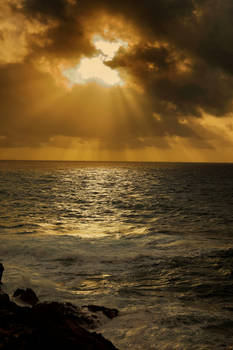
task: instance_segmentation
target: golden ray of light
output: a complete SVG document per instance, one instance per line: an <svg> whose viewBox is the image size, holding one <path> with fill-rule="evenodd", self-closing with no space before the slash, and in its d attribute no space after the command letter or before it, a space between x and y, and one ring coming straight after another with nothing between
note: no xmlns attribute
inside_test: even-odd
<svg viewBox="0 0 233 350"><path fill-rule="evenodd" d="M93 43L96 48L99 52L93 57L89 58L85 57L81 59L79 64L73 67L63 70L63 74L68 80L71 85L78 84L83 84L92 82L96 82L103 85L108 86L124 85L124 82L120 76L118 71L110 68L105 62L112 60L116 54L120 47L127 47L127 43L121 40L112 41L108 41L99 36L94 36Z"/></svg>

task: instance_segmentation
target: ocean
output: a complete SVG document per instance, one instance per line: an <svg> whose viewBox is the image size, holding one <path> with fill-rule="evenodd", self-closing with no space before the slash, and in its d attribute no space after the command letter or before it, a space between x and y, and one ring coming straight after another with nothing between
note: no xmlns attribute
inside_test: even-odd
<svg viewBox="0 0 233 350"><path fill-rule="evenodd" d="M31 287L42 301L54 301L71 302L76 305L96 304L119 309L120 313L118 317L99 326L97 330L121 350L152 350L233 349L233 164L175 163L60 162L0 161L0 261L4 264L3 289L11 295L17 287L23 288Z"/></svg>

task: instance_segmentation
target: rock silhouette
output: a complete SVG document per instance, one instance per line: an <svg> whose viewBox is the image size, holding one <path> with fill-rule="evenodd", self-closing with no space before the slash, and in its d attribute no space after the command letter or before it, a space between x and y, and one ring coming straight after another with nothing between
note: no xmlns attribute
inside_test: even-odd
<svg viewBox="0 0 233 350"><path fill-rule="evenodd" d="M85 307L87 307L89 311L95 312L102 311L103 314L107 317L111 319L112 319L117 316L118 316L119 311L117 309L113 309L107 308L103 306L93 305L88 305Z"/></svg>
<svg viewBox="0 0 233 350"><path fill-rule="evenodd" d="M102 335L95 332L91 332L85 328L87 327L91 328L93 322L88 318L75 312L75 307L71 304L65 304L56 302L46 303L39 303L32 307L22 307L12 302L7 294L0 294L0 348L4 350L29 350L33 349L38 350L42 348L62 348L70 350L76 349L83 350L116 350L116 347L109 341L105 339Z"/></svg>
<svg viewBox="0 0 233 350"><path fill-rule="evenodd" d="M4 267L2 263L0 263L0 284L2 284L2 282L1 281L4 269Z"/></svg>
<svg viewBox="0 0 233 350"><path fill-rule="evenodd" d="M82 309L75 306L70 303L48 302L38 303L39 300L34 291L29 289L23 290L17 289L14 295L22 298L33 306L20 306L13 302L6 293L0 291L0 350L40 350L44 348L75 350L117 350L115 346L101 335L95 332L90 332L90 329L95 329L97 316L85 313ZM113 310L106 308L95 306L95 311L93 306L91 312L99 311L103 311L99 309ZM113 314L109 311L111 316Z"/></svg>
<svg viewBox="0 0 233 350"><path fill-rule="evenodd" d="M34 291L30 288L25 289L27 290L17 288L19 289L14 292L13 297L18 298L24 302L30 305L35 305L39 300L37 296Z"/></svg>

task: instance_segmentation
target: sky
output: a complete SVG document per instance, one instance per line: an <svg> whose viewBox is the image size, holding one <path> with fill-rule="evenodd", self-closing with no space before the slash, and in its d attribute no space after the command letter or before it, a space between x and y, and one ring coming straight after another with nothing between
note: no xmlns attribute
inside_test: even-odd
<svg viewBox="0 0 233 350"><path fill-rule="evenodd" d="M0 0L0 159L126 161L160 161L233 162L233 0L83 0Z"/></svg>

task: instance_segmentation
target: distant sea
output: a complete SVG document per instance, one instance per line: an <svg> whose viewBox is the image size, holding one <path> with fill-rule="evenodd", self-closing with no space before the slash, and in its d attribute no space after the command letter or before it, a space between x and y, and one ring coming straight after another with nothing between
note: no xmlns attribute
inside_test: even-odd
<svg viewBox="0 0 233 350"><path fill-rule="evenodd" d="M100 326L98 330L121 350L180 350L233 349L233 164L173 163L120 163L0 161L0 261L4 263L3 289L11 295L17 287L34 289L41 301L49 300L68 301L76 305L82 305L90 303L119 308L120 316Z"/></svg>

